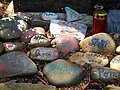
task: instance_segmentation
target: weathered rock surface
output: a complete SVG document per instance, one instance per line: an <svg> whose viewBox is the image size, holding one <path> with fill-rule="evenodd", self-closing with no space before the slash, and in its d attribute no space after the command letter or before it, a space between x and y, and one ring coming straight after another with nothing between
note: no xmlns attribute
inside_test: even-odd
<svg viewBox="0 0 120 90"><path fill-rule="evenodd" d="M24 83L12 83L8 82L6 83L1 83L0 86L0 90L56 90L56 87L54 86L48 85L38 84Z"/></svg>
<svg viewBox="0 0 120 90"><path fill-rule="evenodd" d="M48 20L57 19L58 18L58 14L50 12L44 12L41 17L43 20Z"/></svg>
<svg viewBox="0 0 120 90"><path fill-rule="evenodd" d="M46 47L51 46L51 44L49 40L43 35L39 34L40 35L35 35L31 38L30 42L30 46L33 47Z"/></svg>
<svg viewBox="0 0 120 90"><path fill-rule="evenodd" d="M120 55L115 56L111 61L110 64L110 68L115 69L120 71Z"/></svg>
<svg viewBox="0 0 120 90"><path fill-rule="evenodd" d="M58 48L54 48L40 47L36 47L38 48L34 48L30 50L29 55L30 53L29 57L34 60L45 61L51 61L59 58L59 53L57 49Z"/></svg>
<svg viewBox="0 0 120 90"><path fill-rule="evenodd" d="M29 58L28 57L25 53L21 52L9 52L11 53L7 53L0 56L0 78L10 77L20 75L28 75L36 73L37 69L37 68L34 62Z"/></svg>
<svg viewBox="0 0 120 90"><path fill-rule="evenodd" d="M94 52L106 55L109 55L113 53L114 51L115 53L116 46L114 41L108 34L104 33L99 33L94 35L93 35L86 38L80 42L80 45L84 51L89 52Z"/></svg>
<svg viewBox="0 0 120 90"><path fill-rule="evenodd" d="M3 44L4 48L4 52L19 51L22 51L23 49L26 45L25 43L21 42L4 42Z"/></svg>
<svg viewBox="0 0 120 90"><path fill-rule="evenodd" d="M91 71L91 73L92 79L99 82L108 83L115 81L117 82L118 79L119 81L120 77L120 71L113 69L112 69L108 67L94 67Z"/></svg>
<svg viewBox="0 0 120 90"><path fill-rule="evenodd" d="M72 55L69 57L69 61L74 62L75 62L80 65L84 65L85 63L89 64L94 67L95 66L103 66L107 65L109 61L107 57L105 56L100 54L87 52L88 53L77 52L76 53Z"/></svg>
<svg viewBox="0 0 120 90"><path fill-rule="evenodd" d="M58 60L52 62L48 64L43 68L43 72L44 74L47 78L49 82L50 83L57 86L68 86L73 85L79 83L83 78L83 74L84 76L82 68L79 67L74 64L71 63L67 61L62 59L58 59Z"/></svg>

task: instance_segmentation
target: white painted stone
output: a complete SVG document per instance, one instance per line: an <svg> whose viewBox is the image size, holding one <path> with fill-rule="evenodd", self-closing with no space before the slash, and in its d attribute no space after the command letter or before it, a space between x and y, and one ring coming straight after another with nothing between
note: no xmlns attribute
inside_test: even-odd
<svg viewBox="0 0 120 90"><path fill-rule="evenodd" d="M85 17L81 14L80 14L76 11L69 7L65 7L66 15L67 16L66 19L68 21L73 21L78 20L83 18Z"/></svg>
<svg viewBox="0 0 120 90"><path fill-rule="evenodd" d="M44 12L41 17L43 20L48 20L57 19L58 18L58 14L50 12Z"/></svg>

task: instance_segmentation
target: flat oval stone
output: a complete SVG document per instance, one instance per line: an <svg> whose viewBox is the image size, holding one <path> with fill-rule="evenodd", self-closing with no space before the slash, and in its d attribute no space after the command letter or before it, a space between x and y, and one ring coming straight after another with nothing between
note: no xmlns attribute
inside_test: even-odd
<svg viewBox="0 0 120 90"><path fill-rule="evenodd" d="M22 49L27 45L25 43L21 42L5 42L3 43L4 49L5 52L16 51L22 51Z"/></svg>
<svg viewBox="0 0 120 90"><path fill-rule="evenodd" d="M57 49L55 48L50 48L42 47L39 47L31 49L29 53L30 53L29 57L34 60L45 61L51 61L59 58L59 54Z"/></svg>
<svg viewBox="0 0 120 90"><path fill-rule="evenodd" d="M30 41L31 37L35 36L33 35L41 34L41 30L39 28L39 30L35 28L31 28L22 32L22 37L21 35L20 40L23 42L27 42L28 43Z"/></svg>
<svg viewBox="0 0 120 90"><path fill-rule="evenodd" d="M0 56L0 78L10 77L15 76L22 75L26 75L35 74L37 70L37 66L35 64L26 54L27 53L19 52L10 52L5 54L4 54Z"/></svg>
<svg viewBox="0 0 120 90"><path fill-rule="evenodd" d="M114 81L115 80L119 80L120 78L120 72L117 70L106 67L94 67L91 71L91 75L93 80L100 82L108 83Z"/></svg>
<svg viewBox="0 0 120 90"><path fill-rule="evenodd" d="M92 67L97 66L103 66L107 65L109 61L107 57L103 55L100 54L87 52L88 53L77 52L75 53L69 57L69 61L72 62L74 62L80 65L84 65L86 63L90 64Z"/></svg>
<svg viewBox="0 0 120 90"><path fill-rule="evenodd" d="M43 35L39 34L40 35L35 35L31 38L30 42L30 46L33 47L46 47L51 46L51 44L49 40Z"/></svg>
<svg viewBox="0 0 120 90"><path fill-rule="evenodd" d="M61 36L57 38L56 39L56 46L60 52L65 53L65 54L79 50L79 43L78 39L72 36Z"/></svg>
<svg viewBox="0 0 120 90"><path fill-rule="evenodd" d="M104 33L100 33L93 35L86 38L80 42L80 45L84 51L89 52L94 52L106 55L108 56L114 52L115 52L116 46L114 41L108 34Z"/></svg>
<svg viewBox="0 0 120 90"><path fill-rule="evenodd" d="M110 64L110 68L115 69L120 71L120 55L115 56L111 61Z"/></svg>
<svg viewBox="0 0 120 90"><path fill-rule="evenodd" d="M11 21L2 21L1 19L0 24L0 38L2 38L4 40L9 40L19 38L22 34L22 33L18 28L15 22Z"/></svg>
<svg viewBox="0 0 120 90"><path fill-rule="evenodd" d="M43 68L43 72L45 76L46 76L49 82L50 83L57 86L68 86L76 84L80 82L83 78L83 69L79 67L74 64L71 63L67 61L62 59L57 59L59 60L56 60L48 64Z"/></svg>
<svg viewBox="0 0 120 90"><path fill-rule="evenodd" d="M4 43L0 42L0 55L2 53L4 49L3 44Z"/></svg>
<svg viewBox="0 0 120 90"><path fill-rule="evenodd" d="M43 20L48 20L57 19L58 18L58 14L50 12L44 12L41 17Z"/></svg>

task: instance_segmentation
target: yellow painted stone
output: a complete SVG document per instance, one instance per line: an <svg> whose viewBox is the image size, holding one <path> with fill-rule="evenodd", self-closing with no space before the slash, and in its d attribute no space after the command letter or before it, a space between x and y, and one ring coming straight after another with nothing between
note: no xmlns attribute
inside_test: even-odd
<svg viewBox="0 0 120 90"><path fill-rule="evenodd" d="M120 53L120 47L119 45L116 49L116 51L119 55Z"/></svg>
<svg viewBox="0 0 120 90"><path fill-rule="evenodd" d="M120 55L115 56L111 61L110 64L110 68L115 69L120 71Z"/></svg>
<svg viewBox="0 0 120 90"><path fill-rule="evenodd" d="M83 64L87 63L94 67L95 66L103 66L107 65L109 61L107 57L103 55L100 54L87 52L87 53L78 52L76 53L71 56L70 56L69 60L70 62L74 62L80 65L85 65Z"/></svg>
<svg viewBox="0 0 120 90"><path fill-rule="evenodd" d="M79 43L82 48L85 52L95 52L101 54L107 55L108 56L114 52L115 52L116 46L116 45L113 39L106 33L99 33L88 37L81 41L79 42L81 43Z"/></svg>

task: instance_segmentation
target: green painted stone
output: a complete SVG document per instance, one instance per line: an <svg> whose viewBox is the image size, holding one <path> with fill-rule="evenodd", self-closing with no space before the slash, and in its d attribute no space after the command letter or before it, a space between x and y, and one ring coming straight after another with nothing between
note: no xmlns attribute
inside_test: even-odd
<svg viewBox="0 0 120 90"><path fill-rule="evenodd" d="M24 83L12 83L8 82L6 83L1 83L0 86L0 90L56 90L56 87L54 86L48 85L38 84Z"/></svg>
<svg viewBox="0 0 120 90"><path fill-rule="evenodd" d="M115 79L116 81L120 79L120 71L113 69L112 69L108 67L94 67L91 71L91 76L93 80L100 82L106 83L113 82Z"/></svg>
<svg viewBox="0 0 120 90"><path fill-rule="evenodd" d="M42 47L39 47L31 49L29 53L29 57L33 60L46 61L52 61L59 58L59 53L57 49L58 48L52 48Z"/></svg>
<svg viewBox="0 0 120 90"><path fill-rule="evenodd" d="M71 63L67 61L62 59L59 59L54 61L50 63L49 63L43 68L43 72L47 79L48 79L49 83L50 83L57 86L70 86L78 83L82 80L84 75L83 70L83 69L74 64Z"/></svg>
<svg viewBox="0 0 120 90"><path fill-rule="evenodd" d="M26 53L15 51L17 52L11 52L4 54L0 56L0 78L10 77L15 76L22 75L26 75L35 74L37 70L37 66L35 64L26 54Z"/></svg>

